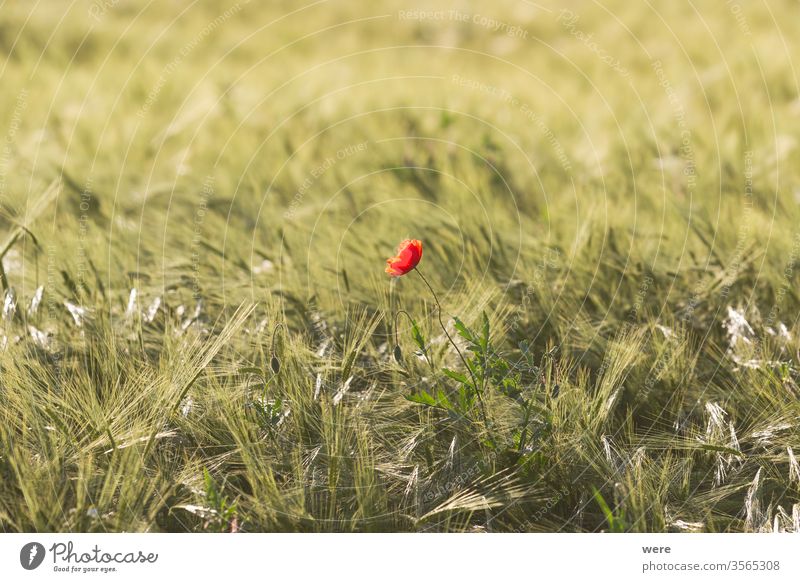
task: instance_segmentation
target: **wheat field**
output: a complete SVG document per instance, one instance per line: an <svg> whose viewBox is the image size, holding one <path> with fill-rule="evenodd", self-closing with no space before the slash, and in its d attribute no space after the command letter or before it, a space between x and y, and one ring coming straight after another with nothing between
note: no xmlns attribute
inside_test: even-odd
<svg viewBox="0 0 800 582"><path fill-rule="evenodd" d="M94 0L14 3L0 1L0 250L3 303L0 339L0 531L9 532L369 532L657 532L800 531L800 323L800 229L800 85L794 63L800 52L796 1L714 3L467 1L290 2ZM401 239L420 239L424 250L417 272L390 278L383 270Z"/></svg>

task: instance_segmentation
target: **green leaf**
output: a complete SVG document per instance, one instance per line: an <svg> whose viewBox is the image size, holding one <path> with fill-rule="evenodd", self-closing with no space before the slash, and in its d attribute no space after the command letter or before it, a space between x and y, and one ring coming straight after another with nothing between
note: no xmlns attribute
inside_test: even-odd
<svg viewBox="0 0 800 582"><path fill-rule="evenodd" d="M471 409L475 401L475 391L469 387L471 386L465 384L460 387L458 393L458 401L460 409L464 415L470 409Z"/></svg>
<svg viewBox="0 0 800 582"><path fill-rule="evenodd" d="M424 390L416 394L407 395L405 398L409 401L424 405L447 410L451 410L453 407L446 395L440 388L436 393L435 397Z"/></svg>
<svg viewBox="0 0 800 582"><path fill-rule="evenodd" d="M458 317L454 317L454 325L459 335L468 341L475 344L480 343L476 339L474 335Z"/></svg>
<svg viewBox="0 0 800 582"><path fill-rule="evenodd" d="M206 496L209 503L212 507L216 508L219 504L219 497L218 492L216 485L207 468L204 467L203 472Z"/></svg>
<svg viewBox="0 0 800 582"><path fill-rule="evenodd" d="M490 334L490 326L488 317L485 311L482 314L482 331L481 346L484 350L488 349Z"/></svg>
<svg viewBox="0 0 800 582"><path fill-rule="evenodd" d="M447 376L465 385L469 385L469 381L466 376L462 373L452 370L444 368L443 373Z"/></svg>
<svg viewBox="0 0 800 582"><path fill-rule="evenodd" d="M425 391L420 392L415 394L406 395L405 398L412 402L429 406L436 406L436 400L429 393Z"/></svg>
<svg viewBox="0 0 800 582"><path fill-rule="evenodd" d="M436 399L439 406L448 410L452 409L452 406L446 394L440 389L437 392Z"/></svg>
<svg viewBox="0 0 800 582"><path fill-rule="evenodd" d="M599 491L594 487L592 487L594 499L598 504L608 523L610 531L614 533L620 533L625 531L626 527L624 517L624 511L620 516L616 516L607 503Z"/></svg>
<svg viewBox="0 0 800 582"><path fill-rule="evenodd" d="M426 352L426 347L425 340L415 320L412 319L412 334L414 341L421 351L424 353Z"/></svg>
<svg viewBox="0 0 800 582"><path fill-rule="evenodd" d="M613 527L614 517L613 513L607 503L604 499L601 493L594 487L592 487L593 491L593 496L595 500L598 504L606 519L609 525Z"/></svg>

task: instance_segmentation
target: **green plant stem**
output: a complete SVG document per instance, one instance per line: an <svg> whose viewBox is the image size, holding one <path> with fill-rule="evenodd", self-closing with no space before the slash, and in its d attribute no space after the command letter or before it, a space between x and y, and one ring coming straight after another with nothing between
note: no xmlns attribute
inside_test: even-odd
<svg viewBox="0 0 800 582"><path fill-rule="evenodd" d="M437 306L437 314L439 323L445 335L457 353L470 376L472 380L479 403L484 424L492 440L487 411L482 395L481 390L478 385L477 380L460 349L447 330L442 318L442 308L440 302L436 293L426 278L418 268L414 269L421 278L431 293Z"/></svg>
<svg viewBox="0 0 800 582"><path fill-rule="evenodd" d="M398 321L400 315L405 315L413 324L413 321L411 317L406 311L401 309L395 312L393 321L394 325L393 333L394 337L395 345L399 345L398 328Z"/></svg>

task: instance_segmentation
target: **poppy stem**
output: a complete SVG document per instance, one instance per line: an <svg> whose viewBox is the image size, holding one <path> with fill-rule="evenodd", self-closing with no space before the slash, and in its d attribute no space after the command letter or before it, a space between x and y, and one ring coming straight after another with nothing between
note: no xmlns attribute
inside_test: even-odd
<svg viewBox="0 0 800 582"><path fill-rule="evenodd" d="M479 402L484 424L491 440L491 433L489 426L488 417L485 404L483 399L481 390L478 385L477 380L473 372L460 349L447 330L442 318L442 308L440 302L436 293L426 278L417 267L415 270L428 288L432 295L437 306L437 310L438 320L445 335L454 348L471 378Z"/></svg>
<svg viewBox="0 0 800 582"><path fill-rule="evenodd" d="M398 321L401 314L406 316L413 323L411 317L406 311L401 309L395 312L394 317L394 327L393 331L394 339L395 346L399 345L398 330Z"/></svg>

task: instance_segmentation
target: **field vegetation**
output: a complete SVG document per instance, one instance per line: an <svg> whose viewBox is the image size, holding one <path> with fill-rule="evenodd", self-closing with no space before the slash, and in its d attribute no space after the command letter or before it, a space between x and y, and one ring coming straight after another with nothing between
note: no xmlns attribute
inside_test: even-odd
<svg viewBox="0 0 800 582"><path fill-rule="evenodd" d="M3 305L0 326L0 531L240 531L656 532L800 531L800 322L800 149L800 87L793 60L800 52L796 3L778 0L758 3L501 2L158 2L0 2L0 248ZM393 279L384 272L385 261L406 237L424 243L418 271Z"/></svg>

